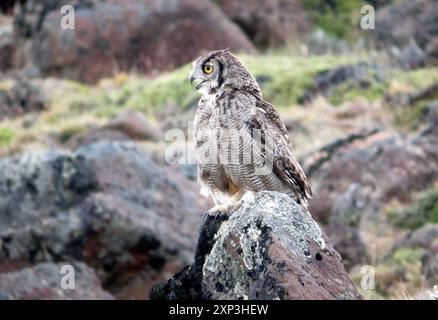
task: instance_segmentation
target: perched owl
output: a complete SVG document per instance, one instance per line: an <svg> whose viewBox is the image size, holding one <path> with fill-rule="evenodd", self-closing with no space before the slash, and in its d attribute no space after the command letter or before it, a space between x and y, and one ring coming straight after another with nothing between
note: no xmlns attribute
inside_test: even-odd
<svg viewBox="0 0 438 320"><path fill-rule="evenodd" d="M194 135L198 168L198 173L201 191L208 191L217 205L231 205L237 202L248 193L254 193L264 190L286 193L296 201L307 211L307 202L311 195L311 189L304 172L295 158L291 143L285 126L278 113L271 104L263 100L261 90L255 79L246 69L240 61L227 50L220 50L210 52L194 61L189 76L190 83L202 94L194 121Z"/></svg>

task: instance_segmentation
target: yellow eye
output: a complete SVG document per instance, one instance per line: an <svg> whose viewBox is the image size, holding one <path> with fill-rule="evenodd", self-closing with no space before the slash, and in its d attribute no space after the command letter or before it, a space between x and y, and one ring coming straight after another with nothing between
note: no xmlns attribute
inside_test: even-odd
<svg viewBox="0 0 438 320"><path fill-rule="evenodd" d="M203 68L204 73L209 74L211 74L213 72L214 68L212 66L208 65L204 65Z"/></svg>

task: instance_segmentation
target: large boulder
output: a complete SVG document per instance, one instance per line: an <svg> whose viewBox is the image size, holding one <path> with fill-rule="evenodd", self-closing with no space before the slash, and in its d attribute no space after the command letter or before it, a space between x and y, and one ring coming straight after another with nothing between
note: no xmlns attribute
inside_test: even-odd
<svg viewBox="0 0 438 320"><path fill-rule="evenodd" d="M110 300L114 299L112 295L102 289L100 280L92 269L88 267L83 263L66 264L60 263L56 264L52 263L40 263L32 267L13 272L5 273L0 273L0 300L15 300L19 299L26 300L92 300L96 299L101 300ZM63 267L68 265L74 272L74 282L68 284L74 285L74 289L62 288Z"/></svg>
<svg viewBox="0 0 438 320"><path fill-rule="evenodd" d="M47 0L39 2L30 1L23 6L15 21L16 32L22 37L30 39L32 46L31 53L33 61L43 74L70 78L92 83L105 76L110 76L119 71L133 71L151 73L175 68L186 63L207 50L230 47L235 51L255 52L253 45L239 28L234 24L215 6L207 0L198 1L190 0L126 0L122 1L108 0L104 2L95 0ZM73 5L75 9L75 30L64 30L59 27L62 17L60 9L63 4Z"/></svg>
<svg viewBox="0 0 438 320"><path fill-rule="evenodd" d="M194 264L185 268L166 283L154 287L151 297L157 299L362 299L360 295L345 271L339 255L333 248L326 236L315 221L307 214L302 212L301 207L289 197L281 193L263 191L257 194L254 199L248 199L227 211L208 212L201 230Z"/></svg>
<svg viewBox="0 0 438 320"><path fill-rule="evenodd" d="M238 0L220 0L216 2L228 17L242 28L255 44L261 47L269 47L295 43L310 31L311 23L308 15L298 0L270 0L266 1Z"/></svg>
<svg viewBox="0 0 438 320"><path fill-rule="evenodd" d="M160 168L135 144L127 142L100 142L81 147L73 153L52 151L30 152L21 156L0 160L0 271L13 263L15 269L42 261L83 261L94 268L106 287L118 297L127 298L146 298L149 288L155 283L165 279L167 273L174 272L191 260L196 241L194 234L200 222L199 213L206 209L197 202L197 190L196 183L180 177L186 183L181 186L168 177L168 172ZM172 172L173 177L179 176L177 172Z"/></svg>
<svg viewBox="0 0 438 320"><path fill-rule="evenodd" d="M405 48L411 47L417 45L422 51L426 50L430 43L435 42L437 37L436 24L438 17L438 2L426 0L404 0L395 2L378 10L376 17L376 26L375 33L377 40L386 47ZM435 59L430 59L426 57L427 61L434 63Z"/></svg>

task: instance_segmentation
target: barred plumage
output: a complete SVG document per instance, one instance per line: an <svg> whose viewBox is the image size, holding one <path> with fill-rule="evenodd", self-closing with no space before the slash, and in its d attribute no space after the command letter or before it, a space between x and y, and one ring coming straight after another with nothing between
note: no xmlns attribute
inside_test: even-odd
<svg viewBox="0 0 438 320"><path fill-rule="evenodd" d="M288 194L307 210L307 202L311 195L311 188L303 171L295 157L286 127L274 107L263 100L260 88L256 81L239 60L227 50L218 50L201 57L194 62L189 76L190 80L202 94L194 121L194 135L197 151L199 181L202 187L207 189L217 204L232 204L240 200L245 193L265 190L276 191ZM263 164L270 169L260 174Z"/></svg>

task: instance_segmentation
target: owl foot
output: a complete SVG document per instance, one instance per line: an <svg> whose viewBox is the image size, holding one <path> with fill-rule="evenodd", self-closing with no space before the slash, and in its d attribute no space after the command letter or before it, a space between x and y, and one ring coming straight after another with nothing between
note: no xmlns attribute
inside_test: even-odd
<svg viewBox="0 0 438 320"><path fill-rule="evenodd" d="M217 218L222 217L225 215L229 215L230 211L235 206L231 204L220 204L222 205L217 205L212 208L203 214L203 222L205 223L210 217L214 217Z"/></svg>

